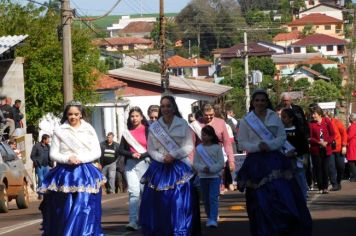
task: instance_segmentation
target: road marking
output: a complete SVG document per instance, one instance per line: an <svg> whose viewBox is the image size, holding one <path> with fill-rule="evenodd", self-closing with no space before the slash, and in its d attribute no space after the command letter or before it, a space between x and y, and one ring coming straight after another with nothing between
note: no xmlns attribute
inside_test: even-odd
<svg viewBox="0 0 356 236"><path fill-rule="evenodd" d="M36 224L41 222L42 221L42 217L41 219L38 219L21 223L6 227L0 228L0 235L3 235L20 229ZM126 194L125 196L115 197L108 199L102 200L102 204L104 204L112 201L115 200L123 199L128 197ZM121 234L123 235L127 235L126 232L125 234Z"/></svg>

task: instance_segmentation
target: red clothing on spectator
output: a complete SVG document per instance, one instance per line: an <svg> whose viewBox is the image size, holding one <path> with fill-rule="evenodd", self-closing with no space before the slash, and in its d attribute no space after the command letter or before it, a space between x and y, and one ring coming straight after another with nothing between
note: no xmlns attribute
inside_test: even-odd
<svg viewBox="0 0 356 236"><path fill-rule="evenodd" d="M348 137L348 142L347 151L347 155L346 153L347 160L352 161L356 161L356 124L354 121L350 126L347 131Z"/></svg>
<svg viewBox="0 0 356 236"><path fill-rule="evenodd" d="M335 135L335 133L330 120L327 118L323 117L321 122L320 125L317 121L313 121L309 123L310 137L310 153L313 155L319 155L320 149L320 143L319 145L320 139L320 130L324 131L323 132L323 138L326 143L327 141L326 154L328 156L332 154L331 143L334 139Z"/></svg>
<svg viewBox="0 0 356 236"><path fill-rule="evenodd" d="M333 150L331 151L336 152L341 152L342 146L346 146L347 144L347 131L343 123L339 120L335 118L332 118L331 121L335 133L335 137L334 139L336 142L336 148Z"/></svg>

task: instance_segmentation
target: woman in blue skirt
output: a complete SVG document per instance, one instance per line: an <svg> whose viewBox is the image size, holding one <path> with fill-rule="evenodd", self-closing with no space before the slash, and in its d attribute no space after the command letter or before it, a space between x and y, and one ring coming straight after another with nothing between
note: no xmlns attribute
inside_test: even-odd
<svg viewBox="0 0 356 236"><path fill-rule="evenodd" d="M243 150L247 151L247 157L242 167L238 173L237 181L240 191L246 190L246 202L248 215L250 223L250 231L253 236L280 236L284 235L295 236L307 236L311 235L312 227L312 220L301 190L294 176L290 160L282 153L292 152L294 147L287 142L283 124L278 116L272 109L270 101L267 94L264 90L256 90L252 95L250 111L240 122L238 140L239 144Z"/></svg>
<svg viewBox="0 0 356 236"><path fill-rule="evenodd" d="M148 151L153 161L140 181L144 184L144 189L141 202L139 219L144 236L188 236L192 235L192 197L190 180L193 174L190 162L187 155L193 151L192 134L186 121L181 116L178 110L177 104L172 96L162 96L160 104L159 119L150 125L148 139Z"/></svg>
<svg viewBox="0 0 356 236"><path fill-rule="evenodd" d="M50 152L51 159L58 165L47 174L38 191L44 194L44 199L40 206L43 217L43 235L47 236L62 236L85 235L96 236L103 235L101 227L101 186L104 180L100 170L91 163L101 156L101 151L96 133L92 126L83 120L83 109L81 103L76 101L71 101L65 108L60 126L55 129Z"/></svg>

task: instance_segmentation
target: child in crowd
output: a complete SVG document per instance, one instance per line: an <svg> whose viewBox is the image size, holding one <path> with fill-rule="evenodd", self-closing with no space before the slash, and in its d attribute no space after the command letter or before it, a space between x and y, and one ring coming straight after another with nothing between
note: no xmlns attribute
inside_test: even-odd
<svg viewBox="0 0 356 236"><path fill-rule="evenodd" d="M22 157L21 153L19 149L17 149L17 145L16 141L12 140L8 142L8 143L11 148L15 153L19 159L22 159Z"/></svg>
<svg viewBox="0 0 356 236"><path fill-rule="evenodd" d="M307 197L307 193L308 187L306 180L305 173L303 165L303 155L307 153L309 148L308 141L302 129L299 127L297 117L292 109L287 108L281 111L281 119L285 127L288 142L296 149L290 153L285 154L292 159L292 164L296 172L296 179L301 188L301 189L306 201Z"/></svg>
<svg viewBox="0 0 356 236"><path fill-rule="evenodd" d="M205 209L207 216L208 220L206 224L207 227L217 227L218 212L219 188L221 180L221 173L224 167L224 159L222 149L219 144L219 140L217 136L213 127L207 124L201 131L202 143L197 146L196 149L193 166L197 171L200 179L200 183Z"/></svg>

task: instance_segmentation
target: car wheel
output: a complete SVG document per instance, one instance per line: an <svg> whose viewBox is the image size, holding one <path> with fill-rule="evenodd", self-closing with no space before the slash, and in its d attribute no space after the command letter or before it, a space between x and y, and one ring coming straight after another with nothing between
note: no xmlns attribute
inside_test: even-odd
<svg viewBox="0 0 356 236"><path fill-rule="evenodd" d="M8 197L6 187L6 185L4 185L2 186L4 187L0 186L0 213L7 213L8 211Z"/></svg>
<svg viewBox="0 0 356 236"><path fill-rule="evenodd" d="M21 209L25 209L29 207L29 194L28 187L26 182L24 182L22 187L19 193L16 198L16 203L18 208Z"/></svg>

